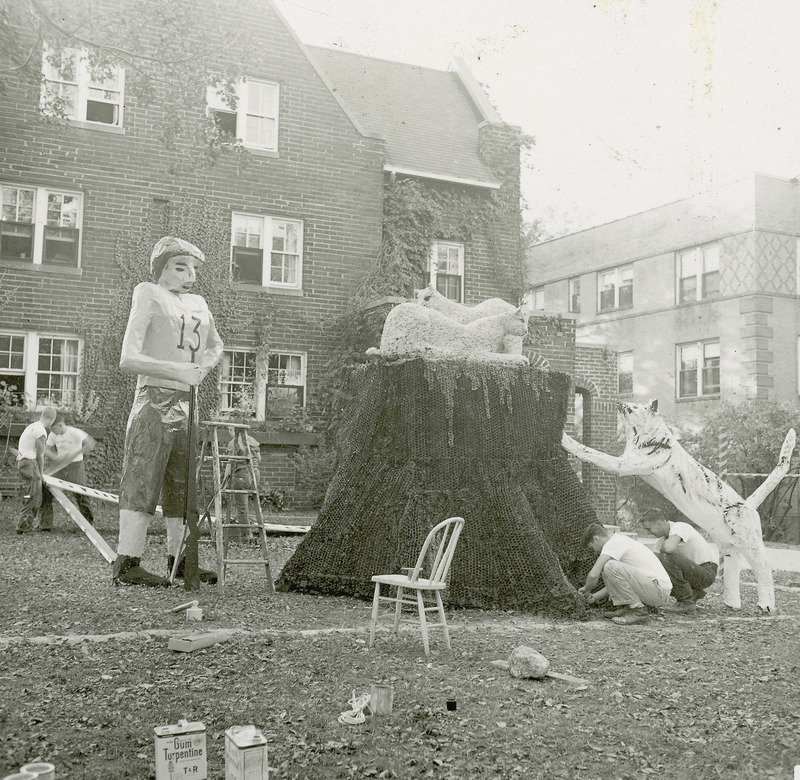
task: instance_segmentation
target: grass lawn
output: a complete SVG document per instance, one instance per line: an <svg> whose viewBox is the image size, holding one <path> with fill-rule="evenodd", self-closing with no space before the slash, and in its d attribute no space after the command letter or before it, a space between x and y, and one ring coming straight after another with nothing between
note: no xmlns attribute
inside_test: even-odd
<svg viewBox="0 0 800 780"><path fill-rule="evenodd" d="M778 574L778 616L757 618L755 587L743 585L744 608L738 613L725 609L716 583L695 618L655 615L646 626L621 627L599 618L584 623L528 613L449 610L453 650L444 649L439 631L433 633L431 658L424 657L419 632L380 633L373 649L366 648L370 605L362 600L289 594L266 595L263 568L234 567L224 600L212 585L195 592L112 587L109 565L57 508L55 533L14 535L15 500L0 504L2 603L0 611L0 777L35 759L55 763L58 777L79 780L155 777L153 728L185 719L206 724L210 780L224 778L224 731L233 724L256 724L268 738L272 780L354 778L562 778L569 780L640 778L793 778L793 766L800 763L800 589L786 587L800 575ZM515 679L489 662L506 658L517 645L530 645L550 658L552 670L587 679L588 685ZM394 713L351 726L337 723L353 694L362 695L377 681L394 685ZM170 652L167 639L190 628L235 628L231 640L193 653ZM154 527L143 563L163 574L166 568L163 530ZM270 536L273 572L276 577L299 539ZM169 610L191 598L199 598L205 618L199 625ZM97 524L115 547L116 519L107 511ZM456 697L457 711L447 711L445 701ZM210 548L202 547L200 556L211 565Z"/></svg>

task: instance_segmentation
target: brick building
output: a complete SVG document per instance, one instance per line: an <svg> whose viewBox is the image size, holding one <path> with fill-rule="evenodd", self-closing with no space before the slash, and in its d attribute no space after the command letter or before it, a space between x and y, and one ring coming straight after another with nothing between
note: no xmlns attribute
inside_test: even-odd
<svg viewBox="0 0 800 780"><path fill-rule="evenodd" d="M229 22L249 30L253 47L248 71L227 100L210 84L187 105L165 105L157 85L146 95L126 88L126 74L121 65L93 73L88 50L73 48L53 53L36 46L32 26L20 22L19 35L42 67L42 84L9 80L0 108L0 380L17 387L29 403L48 401L64 407L99 405L94 416L105 432L107 450L119 452L121 430L102 416L123 381L108 353L126 320L130 285L145 278L143 261L156 238L169 230L201 243L218 278L232 281L229 292L209 300L227 344L215 392L222 412L250 402L256 437L262 441L262 467L274 486L291 490L295 476L287 455L300 444L316 442L318 437L291 424L302 410L313 410L331 348L330 323L342 312L378 255L382 243L386 186L410 178L443 192L456 191L498 206L490 228L434 237L424 275L449 296L470 304L491 296L509 297L520 261L519 160L518 129L504 124L463 65L445 72L304 46L271 2L259 2L247 15ZM66 118L42 123L40 107L55 95ZM160 129L166 115L185 130L175 143L166 143ZM210 121L217 137L212 161L201 146ZM158 30L151 29L152 38L139 41L142 53L156 55ZM113 487L114 473L94 475ZM217 67L227 67L223 48Z"/></svg>
<svg viewBox="0 0 800 780"><path fill-rule="evenodd" d="M526 258L526 273L536 306L576 316L578 342L607 347L618 354L618 389L620 398L640 402L657 397L661 413L678 422L696 419L721 401L752 399L798 402L798 295L800 228L800 189L797 181L758 174L708 195L686 199L531 247Z"/></svg>

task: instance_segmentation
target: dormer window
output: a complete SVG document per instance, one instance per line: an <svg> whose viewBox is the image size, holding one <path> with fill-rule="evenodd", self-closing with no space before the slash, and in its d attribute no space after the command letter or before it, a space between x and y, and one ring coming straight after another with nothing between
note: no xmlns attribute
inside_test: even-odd
<svg viewBox="0 0 800 780"><path fill-rule="evenodd" d="M249 80L238 84L232 94L219 86L207 87L207 99L208 109L223 140L240 141L243 146L257 150L278 152L278 130L279 84L256 80Z"/></svg>

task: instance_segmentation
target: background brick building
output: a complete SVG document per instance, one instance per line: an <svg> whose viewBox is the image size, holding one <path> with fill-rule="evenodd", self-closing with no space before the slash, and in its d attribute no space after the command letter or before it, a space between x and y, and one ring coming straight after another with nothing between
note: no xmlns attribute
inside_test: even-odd
<svg viewBox="0 0 800 780"><path fill-rule="evenodd" d="M460 235L435 236L421 282L432 281L466 304L496 295L511 298L520 285L519 130L504 124L464 67L445 72L304 47L273 4L261 1L227 22L248 30L253 48L245 78L226 102L212 84L184 105L167 104L157 82L147 94L126 88L124 68L93 72L88 50L76 48L49 55L22 18L18 34L42 65L43 83L9 80L0 109L0 299L0 379L32 400L77 409L85 428L97 424L104 441L94 460L96 481L114 487L124 423L118 411L130 405L131 384L114 366L134 284L146 278L146 259L153 242L168 230L200 243L210 259L199 278L227 346L218 376L207 380L205 403L225 410L249 404L256 437L262 441L262 468L273 486L291 490L295 474L286 456L298 446L320 440L307 428L325 426L314 405L324 391L326 364L333 348L331 324L345 309L379 255L384 234L385 187L397 181L414 180L439 191L464 193L491 209L491 224ZM42 122L42 101L56 95L67 118ZM157 56L159 29L150 29L140 42L142 54ZM165 119L183 129L175 138L164 138ZM223 47L215 64L221 72L231 65ZM205 143L211 127L216 143Z"/></svg>
<svg viewBox="0 0 800 780"><path fill-rule="evenodd" d="M670 419L682 422L695 420L721 402L749 399L798 402L798 246L800 239L800 192L798 182L757 174L710 195L683 200L531 247L526 258L527 277L538 304L549 310L574 313L579 342L608 347L619 355L619 397L641 402L657 397L660 411Z"/></svg>

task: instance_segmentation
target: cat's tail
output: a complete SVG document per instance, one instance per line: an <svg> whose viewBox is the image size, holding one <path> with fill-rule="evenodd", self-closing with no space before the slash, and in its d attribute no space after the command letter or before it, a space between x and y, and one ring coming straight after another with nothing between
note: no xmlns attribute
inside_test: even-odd
<svg viewBox="0 0 800 780"><path fill-rule="evenodd" d="M796 443L796 435L794 429L790 429L787 434L781 449L777 465L761 485L746 499L744 503L753 509L757 509L766 498L775 488L784 476L788 473L791 463L791 459Z"/></svg>

